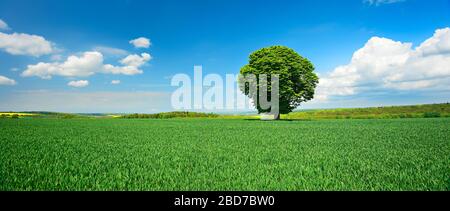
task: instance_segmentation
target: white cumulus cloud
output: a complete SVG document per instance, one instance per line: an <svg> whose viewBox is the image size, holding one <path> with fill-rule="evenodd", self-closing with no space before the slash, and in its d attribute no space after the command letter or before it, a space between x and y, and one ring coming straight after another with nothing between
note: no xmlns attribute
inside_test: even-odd
<svg viewBox="0 0 450 211"><path fill-rule="evenodd" d="M139 67L141 66L152 59L151 55L147 53L142 53L141 55L137 55L137 54L130 55L121 60L120 63L127 66L134 66Z"/></svg>
<svg viewBox="0 0 450 211"><path fill-rule="evenodd" d="M17 84L15 80L8 78L4 76L1 76L0 74L0 85L15 85Z"/></svg>
<svg viewBox="0 0 450 211"><path fill-rule="evenodd" d="M51 54L54 50L52 44L43 37L35 35L31 35L22 33L16 33L8 34L0 32L0 49L2 49L8 53L14 55L28 55L37 57L43 55Z"/></svg>
<svg viewBox="0 0 450 211"><path fill-rule="evenodd" d="M33 65L28 65L27 69L21 75L25 77L37 76L43 79L50 79L54 76L73 77L87 77L98 73L115 74L134 75L143 73L143 71L139 68L151 59L150 54L143 53L141 56L137 55L130 55L120 61L123 66L116 66L109 64L103 64L104 60L103 55L99 52L94 51L90 52L85 52L80 56L73 55L68 57L63 63L58 62L48 63L43 62Z"/></svg>
<svg viewBox="0 0 450 211"><path fill-rule="evenodd" d="M423 54L424 56L436 54L445 54L450 53L450 28L443 28L445 29L440 29L436 30L434 36L428 39L420 45L417 49L417 51Z"/></svg>
<svg viewBox="0 0 450 211"><path fill-rule="evenodd" d="M89 85L89 81L85 80L80 80L78 81L70 81L67 85L72 87L81 88L85 87Z"/></svg>
<svg viewBox="0 0 450 211"><path fill-rule="evenodd" d="M137 67L133 66L116 66L108 64L104 66L103 71L105 73L113 74L117 75L119 74L128 75L132 75L141 74L144 72Z"/></svg>
<svg viewBox="0 0 450 211"><path fill-rule="evenodd" d="M144 73L139 68L146 63L151 60L151 58L150 54L146 53L142 53L141 55L137 55L137 54L130 55L119 61L124 66L116 66L108 64L109 65L105 65L103 69L104 73L118 74L131 75L140 74Z"/></svg>
<svg viewBox="0 0 450 211"><path fill-rule="evenodd" d="M321 100L327 99L331 96L346 96L369 92L376 89L395 90L450 90L450 28L437 29L433 36L414 49L412 43L405 43L385 38L375 37L371 38L365 45L365 46L354 53L350 63L336 68L327 74L321 77L317 91L316 99Z"/></svg>
<svg viewBox="0 0 450 211"><path fill-rule="evenodd" d="M61 63L55 62L51 63L47 63L41 62L37 64L33 65L28 65L27 69L21 74L25 77L36 76L45 79L51 79L53 75L59 76L70 77L85 77L90 76L101 70L103 65L103 55L98 52L86 52L81 56L69 56L65 62Z"/></svg>
<svg viewBox="0 0 450 211"><path fill-rule="evenodd" d="M142 37L135 39L130 41L129 43L133 45L137 48L149 48L151 46L151 42L148 38Z"/></svg>

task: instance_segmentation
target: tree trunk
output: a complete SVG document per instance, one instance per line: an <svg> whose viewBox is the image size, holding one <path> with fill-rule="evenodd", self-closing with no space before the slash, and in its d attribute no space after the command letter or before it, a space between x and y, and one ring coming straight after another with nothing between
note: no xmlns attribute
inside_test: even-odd
<svg viewBox="0 0 450 211"><path fill-rule="evenodd" d="M274 120L280 120L281 118L281 117L280 113L276 113L278 114L274 114Z"/></svg>

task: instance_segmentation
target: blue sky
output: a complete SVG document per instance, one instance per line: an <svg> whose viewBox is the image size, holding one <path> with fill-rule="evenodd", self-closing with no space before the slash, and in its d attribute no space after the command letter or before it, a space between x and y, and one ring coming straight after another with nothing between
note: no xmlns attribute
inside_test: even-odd
<svg viewBox="0 0 450 211"><path fill-rule="evenodd" d="M303 108L317 108L371 106L445 102L450 101L450 86L449 52L450 2L446 0L406 0L402 1L388 0L303 1L225 0L208 1L190 0L141 1L133 0L87 1L29 0L0 0L0 31L0 85L0 110L47 110L69 112L154 112L170 110L170 93L176 88L170 86L170 77L178 73L193 74L193 65L202 65L204 73L236 74L246 62L250 53L260 48L273 45L286 45L311 60L323 81L315 101L305 104ZM104 64L111 64L116 72L103 70L96 72L73 70L74 74L62 73L45 73L52 76L44 79L36 71L47 71L52 67L61 67L70 56L89 59L85 52L100 52ZM149 47L136 47L130 41L141 37L146 38L152 43ZM41 63L49 64L46 70L30 70L29 66ZM130 55L141 62L137 65L120 61ZM423 68L421 64L433 64L432 68ZM357 58L353 56L359 49L361 56ZM144 54L150 54L152 59L145 59ZM434 50L431 57L424 53ZM30 38L36 34L41 40ZM80 85L69 86L70 81ZM396 60L406 60L399 65ZM385 61L396 57L395 61ZM113 79L120 84L112 84ZM370 60L370 65L363 63Z"/></svg>

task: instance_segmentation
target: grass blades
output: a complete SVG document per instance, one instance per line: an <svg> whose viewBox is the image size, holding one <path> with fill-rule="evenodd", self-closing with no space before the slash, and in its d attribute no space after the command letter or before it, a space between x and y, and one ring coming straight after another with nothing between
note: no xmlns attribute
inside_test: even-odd
<svg viewBox="0 0 450 211"><path fill-rule="evenodd" d="M450 190L450 119L446 118L426 119L355 120L293 121L268 122L247 120L187 119L156 120L148 119L0 119L0 190Z"/></svg>

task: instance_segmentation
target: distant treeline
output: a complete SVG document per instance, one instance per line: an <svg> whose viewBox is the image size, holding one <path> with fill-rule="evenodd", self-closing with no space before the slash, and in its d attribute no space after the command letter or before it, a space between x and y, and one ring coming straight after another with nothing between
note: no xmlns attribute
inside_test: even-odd
<svg viewBox="0 0 450 211"><path fill-rule="evenodd" d="M408 118L429 118L450 117L450 103L444 103L442 104L414 105L408 106L397 106L383 107L361 108L329 109L306 110L293 112L289 114L282 115L282 119L299 120L341 119L385 119ZM125 115L91 114L77 114L50 112L0 112L0 118L45 118L68 119L91 118L116 118L139 119L160 119L183 118L208 118L231 119L260 119L259 115L255 114L243 114L227 115L210 113L188 112L170 112L151 114L129 114Z"/></svg>
<svg viewBox="0 0 450 211"><path fill-rule="evenodd" d="M166 113L146 114L131 114L122 116L122 118L133 119L162 119L181 118L216 118L220 116L218 114L210 113L187 112L164 112Z"/></svg>
<svg viewBox="0 0 450 211"><path fill-rule="evenodd" d="M427 118L450 117L450 103L445 103L443 104L413 105L409 106L399 106L383 107L361 108L333 109L303 111L299 112L296 112L283 116L287 119L385 119L408 118Z"/></svg>

